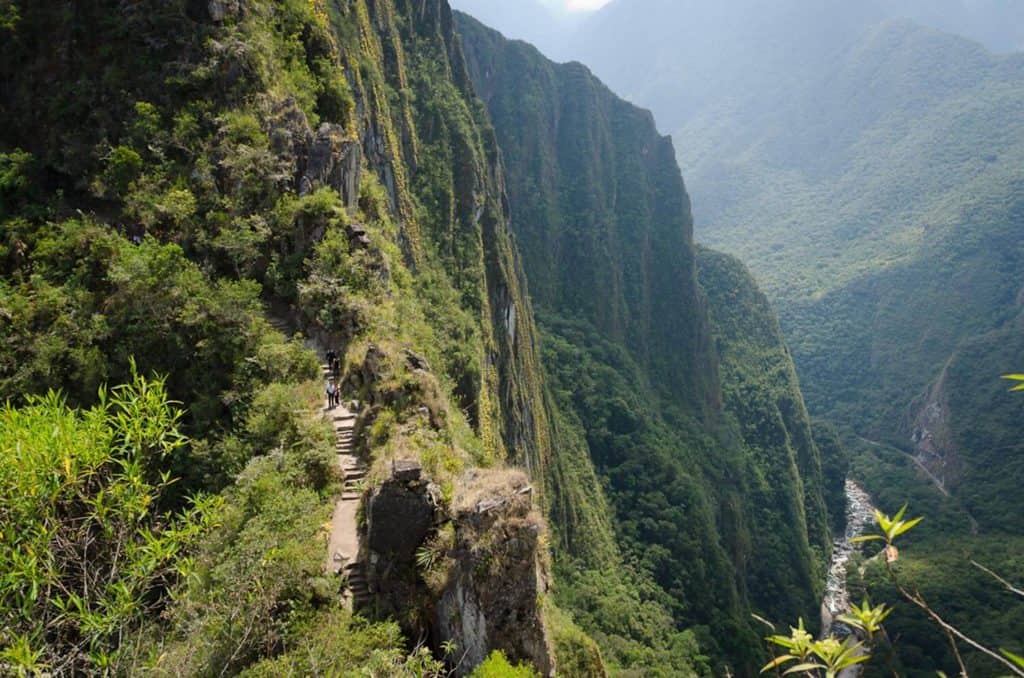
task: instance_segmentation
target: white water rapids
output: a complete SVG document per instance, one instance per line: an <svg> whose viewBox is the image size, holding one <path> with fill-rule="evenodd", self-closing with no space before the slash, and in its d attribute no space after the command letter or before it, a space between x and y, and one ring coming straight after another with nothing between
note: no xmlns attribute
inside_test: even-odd
<svg viewBox="0 0 1024 678"><path fill-rule="evenodd" d="M848 612L851 604L847 582L847 566L851 557L858 547L851 540L862 535L873 523L874 508L868 495L857 483L848 479L845 485L845 492L847 500L846 521L846 529L844 534L835 540L831 562L829 568L822 608L822 624L823 634L827 635L831 631L833 617Z"/></svg>

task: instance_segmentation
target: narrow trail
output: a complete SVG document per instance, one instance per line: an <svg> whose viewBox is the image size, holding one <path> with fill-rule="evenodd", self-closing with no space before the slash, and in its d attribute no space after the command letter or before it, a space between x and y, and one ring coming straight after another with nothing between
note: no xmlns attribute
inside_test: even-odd
<svg viewBox="0 0 1024 678"><path fill-rule="evenodd" d="M357 609L367 602L369 593L362 563L358 560L359 546L357 519L363 482L367 473L366 465L355 453L354 429L357 415L349 410L343 403L331 409L325 405L323 414L331 422L335 435L335 447L338 465L344 478L343 491L335 506L331 522L326 568L328 572L343 574L346 580L345 601L347 607ZM330 376L330 368L325 362L321 367L325 380Z"/></svg>
<svg viewBox="0 0 1024 678"><path fill-rule="evenodd" d="M331 522L325 568L328 573L343 574L346 584L343 597L346 606L351 610L363 607L369 600L369 591L362 564L358 559L359 552L358 523L357 519L363 483L367 474L366 464L355 454L355 430L356 414L343 404L330 409L326 402L321 414L331 422L334 431L337 462L344 479L342 495L336 503ZM267 320L273 328L290 338L295 334L289 322L267 307ZM324 381L330 378L330 367L326 362L321 364L321 376ZM308 340L306 345L312 349L317 348Z"/></svg>
<svg viewBox="0 0 1024 678"><path fill-rule="evenodd" d="M928 479L937 490L945 497L949 498L952 496L945 486L945 483L932 472L914 455L900 451L912 460L915 465ZM979 535L979 524L972 514L960 503L959 508L964 514L969 523L971 535ZM883 449L897 449L876 441L867 439L861 436L857 436L858 440L872 447Z"/></svg>
<svg viewBox="0 0 1024 678"><path fill-rule="evenodd" d="M945 487L945 483L932 472L914 455L902 452L913 461L915 465L931 482L940 493L947 497L951 496L949 492ZM873 447L883 449L895 449L888 445L867 439L861 436L857 436L860 441Z"/></svg>

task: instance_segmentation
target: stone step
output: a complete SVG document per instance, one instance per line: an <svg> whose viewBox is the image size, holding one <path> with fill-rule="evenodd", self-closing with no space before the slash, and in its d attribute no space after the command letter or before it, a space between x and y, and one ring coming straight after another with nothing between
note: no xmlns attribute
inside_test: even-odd
<svg viewBox="0 0 1024 678"><path fill-rule="evenodd" d="M359 492L350 491L346 490L342 495L342 501L353 501L361 499L362 494Z"/></svg>
<svg viewBox="0 0 1024 678"><path fill-rule="evenodd" d="M367 469L344 469L345 480L360 480L365 478L367 474Z"/></svg>

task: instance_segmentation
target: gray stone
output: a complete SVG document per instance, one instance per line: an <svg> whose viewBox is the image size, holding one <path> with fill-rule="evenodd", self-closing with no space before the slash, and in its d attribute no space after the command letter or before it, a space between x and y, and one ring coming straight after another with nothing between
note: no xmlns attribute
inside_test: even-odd
<svg viewBox="0 0 1024 678"><path fill-rule="evenodd" d="M418 461L412 460L395 460L392 464L392 476L396 481L406 483L415 482L420 480L422 472L422 466Z"/></svg>
<svg viewBox="0 0 1024 678"><path fill-rule="evenodd" d="M222 22L228 18L239 14L242 8L241 0L209 0L207 6L207 10L211 20L218 23Z"/></svg>
<svg viewBox="0 0 1024 678"><path fill-rule="evenodd" d="M385 483L372 494L367 504L366 514L367 524L367 545L369 549L394 561L412 561L416 550L420 547L434 523L434 510L424 489L412 490L396 480Z"/></svg>

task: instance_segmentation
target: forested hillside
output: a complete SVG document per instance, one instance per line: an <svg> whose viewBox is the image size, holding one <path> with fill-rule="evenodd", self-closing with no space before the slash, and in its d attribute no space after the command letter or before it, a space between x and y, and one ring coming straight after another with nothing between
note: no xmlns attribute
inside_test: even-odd
<svg viewBox="0 0 1024 678"><path fill-rule="evenodd" d="M804 81L775 94L753 91L745 107L705 101L704 110L681 119L678 135L692 188L703 198L698 207L704 240L743 256L777 302L813 410L864 434L916 452L954 489L965 474L991 468L986 449L1017 449L996 424L983 435L956 433L977 420L973 394L950 391L948 361L976 360L964 370L993 379L1012 365L999 364L997 354L970 349L991 332L1012 333L1019 310L1024 218L1020 202L1024 66L1020 56L994 57L970 42L902 22L875 25L843 47L823 52ZM1016 404L1009 399L988 400L1003 417L1013 416ZM999 473L1019 479L1011 457ZM1001 497L979 484L963 492ZM1017 516L1024 506L1012 501L1001 509Z"/></svg>
<svg viewBox="0 0 1024 678"><path fill-rule="evenodd" d="M451 665L465 675L493 648L550 673L556 660L570 676L603 672L597 648L543 598L547 583L542 522L522 498L521 482L499 470L507 463L530 469L541 498L551 449L530 307L507 225L498 153L483 110L471 93L446 2L294 2L3 3L0 157L0 329L0 398L7 402L0 424L5 473L2 567L2 670L155 672L162 675L271 675L369 671L382 675L423 675ZM436 555L418 568L390 549L394 570L361 621L347 610L347 583L330 568L324 526L342 489L330 427L321 417L320 359L328 347L342 351L342 396L357 402L356 445L371 467L360 501L386 515L386 497L429 490L428 533L396 532ZM445 616L484 590L493 592L476 608L480 627L453 628ZM416 463L427 480L408 491L392 473L393 460ZM495 501L504 509L472 522L471 501ZM391 595L404 601L394 622L378 614ZM435 629L436 656L409 641ZM493 560L494 571L466 568L468 553ZM364 548L377 547L373 525L362 524ZM161 420L145 418L156 406L170 408ZM51 419L58 446L43 443ZM507 628L509 605L523 624ZM51 387L64 395L38 400Z"/></svg>
<svg viewBox="0 0 1024 678"><path fill-rule="evenodd" d="M709 310L697 273L689 204L670 143L656 133L651 116L618 100L582 67L556 68L533 51L470 24L469 70L445 0L343 0L0 3L0 266L0 457L4 462L0 559L0 670L61 673L144 672L161 675L470 674L474 669L574 676L752 674L764 657L750 611L785 619L816 614L830 541L821 460L774 316L747 276L712 265L704 282L723 306ZM358 553L329 552L343 501L358 501L350 526ZM337 351L342 408L322 408L326 351ZM523 99L536 134L527 136L504 107ZM751 354L771 368L761 377L744 369ZM361 461L358 482L344 465L350 454ZM544 321L537 330L527 278ZM518 58L522 81L501 70ZM479 79L484 60L499 80ZM471 72L492 111L475 97ZM576 123L551 127L549 114Z"/></svg>
<svg viewBox="0 0 1024 678"><path fill-rule="evenodd" d="M1022 448L1015 425L1021 408L997 378L1020 362L1024 214L1022 202L1024 60L1020 54L996 55L965 39L885 16L927 9L920 7L879 14L866 5L829 6L795 1L772 7L740 2L701 6L690 14L682 4L635 0L613 3L593 19L576 54L634 101L651 106L666 131L672 131L695 203L698 239L742 257L777 305L811 411L846 428L848 441L860 450L853 470L889 511L919 497L928 507L947 505L960 518L935 517L949 530L924 534L945 543L975 527L980 536L963 552L996 553L1004 534L1017 534L1021 516ZM913 633L904 651L926 671L934 667L920 658L941 655L939 636ZM963 606L951 576L931 591L948 612ZM992 607L981 596L963 622L983 626ZM956 12L949 4L929 3L928 12L951 21ZM1015 572L1016 563L1004 554L996 565ZM942 548L938 541L921 547L934 557ZM901 614L893 624L901 632L908 617Z"/></svg>
<svg viewBox="0 0 1024 678"><path fill-rule="evenodd" d="M750 609L773 618L816 618L830 541L820 459L790 359L771 308L744 271L737 274L710 252L699 284L689 204L670 141L657 133L651 114L619 100L580 64L555 65L525 43L510 41L461 13L457 19L472 77L491 114L505 158L514 232L522 254L543 333L544 363L564 417L559 430L578 434L604 483L624 553L652 577L679 623L711 627L704 650L745 664L757 633L749 624Z"/></svg>

